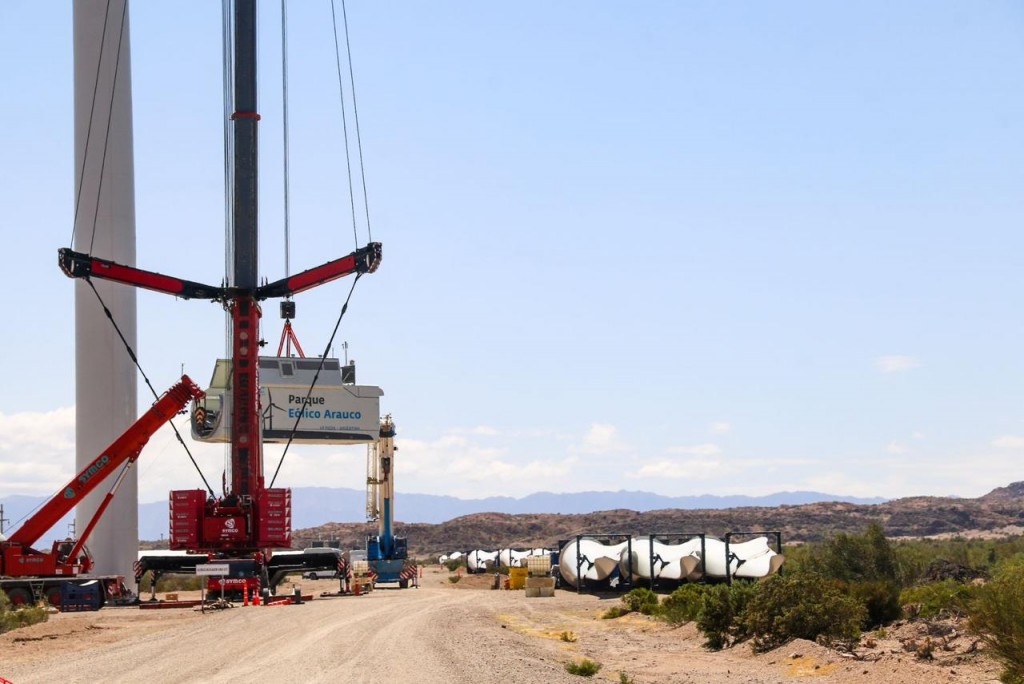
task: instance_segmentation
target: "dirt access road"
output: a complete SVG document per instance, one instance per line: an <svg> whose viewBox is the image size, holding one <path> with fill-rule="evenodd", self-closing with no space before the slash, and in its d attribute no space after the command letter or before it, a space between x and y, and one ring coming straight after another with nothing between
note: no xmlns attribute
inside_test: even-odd
<svg viewBox="0 0 1024 684"><path fill-rule="evenodd" d="M155 684L189 682L378 682L401 681L460 683L544 681L553 684L585 681L564 671L565 662L585 656L604 665L593 681L618 682L622 671L636 682L765 683L807 681L918 684L922 681L976 684L998 683L998 667L979 652L964 654L962 644L946 652L939 648L933 661L921 661L891 640L864 652L865 660L851 659L808 642L795 642L773 652L754 656L746 645L715 654L701 648L702 639L692 625L675 628L639 615L604 621L599 616L618 600L559 591L554 599L526 599L522 592L490 591L490 577L466 577L453 585L441 569L428 570L420 589L401 590L382 588L363 596L314 600L301 606L239 608L203 614L189 609L149 611L127 608L53 615L49 622L0 635L0 676L16 684L67 682L115 682ZM334 590L335 582L302 582L306 593Z"/></svg>

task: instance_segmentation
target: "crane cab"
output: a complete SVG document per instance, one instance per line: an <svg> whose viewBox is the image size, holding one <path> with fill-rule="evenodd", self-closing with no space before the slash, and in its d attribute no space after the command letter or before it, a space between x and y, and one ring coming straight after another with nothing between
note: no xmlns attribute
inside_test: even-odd
<svg viewBox="0 0 1024 684"><path fill-rule="evenodd" d="M379 437L381 387L354 384L354 366L342 366L338 359L325 358L321 367L321 358L260 357L260 403L262 415L262 435L265 443L284 443L290 440L299 444L347 444L374 443ZM191 430L193 438L202 442L229 442L231 433L231 402L232 361L228 359L218 359L205 398L194 402L191 414Z"/></svg>

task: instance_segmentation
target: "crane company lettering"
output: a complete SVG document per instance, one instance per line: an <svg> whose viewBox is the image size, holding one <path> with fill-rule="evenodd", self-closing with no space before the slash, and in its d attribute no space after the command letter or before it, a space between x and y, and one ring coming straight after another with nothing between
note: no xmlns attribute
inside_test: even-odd
<svg viewBox="0 0 1024 684"><path fill-rule="evenodd" d="M90 479L106 467L110 461L108 455L104 454L91 466L78 476L78 481L82 486L88 483Z"/></svg>

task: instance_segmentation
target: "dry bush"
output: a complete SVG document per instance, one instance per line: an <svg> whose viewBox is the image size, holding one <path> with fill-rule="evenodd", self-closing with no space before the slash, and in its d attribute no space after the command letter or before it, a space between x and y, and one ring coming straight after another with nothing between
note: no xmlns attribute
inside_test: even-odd
<svg viewBox="0 0 1024 684"><path fill-rule="evenodd" d="M1024 554L1001 566L990 581L980 588L970 608L970 625L989 646L993 655L1005 667L1000 680L1006 684L1024 684Z"/></svg>

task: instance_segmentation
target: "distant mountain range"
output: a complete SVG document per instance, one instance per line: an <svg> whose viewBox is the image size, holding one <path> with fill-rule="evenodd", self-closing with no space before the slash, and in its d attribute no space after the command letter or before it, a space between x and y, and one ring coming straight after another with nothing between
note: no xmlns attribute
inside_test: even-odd
<svg viewBox="0 0 1024 684"><path fill-rule="evenodd" d="M398 493L395 502L395 518L400 522L438 524L463 516L482 513L521 514L554 514L573 515L620 509L642 512L670 509L728 509L750 507L770 508L825 502L843 502L862 505L882 504L887 499L849 497L810 491L782 492L757 497L700 495L672 497L637 491L595 491L574 493L536 493L521 498L501 497L470 499L428 494ZM293 529L313 528L329 523L365 521L366 495L364 491L345 488L295 487L293 491ZM167 536L168 506L166 500L139 505L139 533L142 540L158 540ZM13 529L20 520L45 502L45 497L12 495L0 498L4 517L13 522L5 524L5 529ZM72 517L68 516L52 529L47 539L66 536Z"/></svg>

